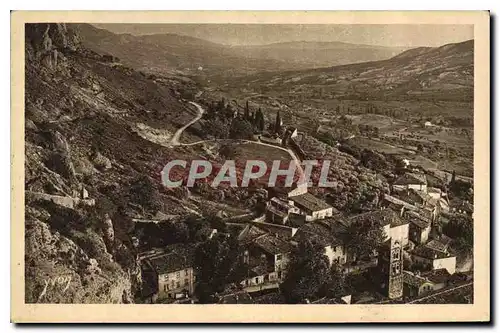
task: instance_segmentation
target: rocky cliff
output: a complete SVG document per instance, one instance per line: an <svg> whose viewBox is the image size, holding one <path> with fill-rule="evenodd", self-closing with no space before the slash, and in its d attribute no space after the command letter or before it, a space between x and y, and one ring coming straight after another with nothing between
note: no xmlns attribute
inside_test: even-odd
<svg viewBox="0 0 500 333"><path fill-rule="evenodd" d="M31 303L132 303L141 283L136 251L129 233L133 225L129 216L148 211L129 198L129 186L133 179L145 175L153 180L160 162L172 154L164 148L143 139L134 132L133 127L138 123L174 128L191 117L192 109L178 97L188 82L181 86L166 78L153 77L122 65L116 57L98 54L83 47L78 33L64 24L26 24L25 147L26 232L25 237L25 301Z"/></svg>

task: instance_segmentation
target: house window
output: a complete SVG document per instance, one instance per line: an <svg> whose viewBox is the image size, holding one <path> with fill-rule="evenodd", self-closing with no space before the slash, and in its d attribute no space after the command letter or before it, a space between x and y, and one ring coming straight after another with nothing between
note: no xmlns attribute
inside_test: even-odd
<svg viewBox="0 0 500 333"><path fill-rule="evenodd" d="M186 277L187 275L188 277L188 269L185 269L184 273Z"/></svg>
<svg viewBox="0 0 500 333"><path fill-rule="evenodd" d="M278 279L281 279L282 277L282 272L280 271L278 271L277 275L278 273Z"/></svg>
<svg viewBox="0 0 500 333"><path fill-rule="evenodd" d="M333 251L336 252L337 252L337 246L334 246Z"/></svg>
<svg viewBox="0 0 500 333"><path fill-rule="evenodd" d="M255 283L258 284L259 283L258 278L257 276L255 279Z"/></svg>
<svg viewBox="0 0 500 333"><path fill-rule="evenodd" d="M176 287L179 288L180 288L180 283L178 280L176 283Z"/></svg>
<svg viewBox="0 0 500 333"><path fill-rule="evenodd" d="M187 286L189 283L188 279L186 278L184 281L184 286Z"/></svg>
<svg viewBox="0 0 500 333"><path fill-rule="evenodd" d="M179 278L180 278L180 271L176 272L176 277Z"/></svg>
<svg viewBox="0 0 500 333"><path fill-rule="evenodd" d="M282 255L281 254L277 254L276 256L276 260L281 260L282 259Z"/></svg>

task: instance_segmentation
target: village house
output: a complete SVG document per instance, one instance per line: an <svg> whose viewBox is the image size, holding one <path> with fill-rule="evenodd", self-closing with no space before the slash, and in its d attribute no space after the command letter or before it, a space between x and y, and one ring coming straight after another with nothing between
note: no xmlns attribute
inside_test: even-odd
<svg viewBox="0 0 500 333"><path fill-rule="evenodd" d="M405 190L394 193L394 197L385 193L381 203L381 207L389 208L399 212L402 217L406 211L412 211L416 212L420 215L433 221L436 221L441 212L438 206L438 202L434 199L425 193L414 190Z"/></svg>
<svg viewBox="0 0 500 333"><path fill-rule="evenodd" d="M333 216L333 207L311 194L306 192L302 194L290 197L289 198L293 203L296 208L297 206L305 217L306 221L312 221L329 217Z"/></svg>
<svg viewBox="0 0 500 333"><path fill-rule="evenodd" d="M427 180L424 174L414 173L406 173L397 179L395 181L392 185L393 189L397 191L413 189L419 191L427 192Z"/></svg>
<svg viewBox="0 0 500 333"><path fill-rule="evenodd" d="M450 280L452 276L453 275L449 273L447 269L443 268L442 269L432 270L433 271L423 272L421 275L433 283L433 290L436 291L440 290L448 286Z"/></svg>
<svg viewBox="0 0 500 333"><path fill-rule="evenodd" d="M249 292L278 287L279 283L283 280L289 259L289 254L291 250L291 243L277 236L277 232L273 233L265 230L267 227L261 228L255 225L250 225L242 231L238 237L238 241L244 250L243 255L243 261L248 267L247 277L239 284Z"/></svg>
<svg viewBox="0 0 500 333"><path fill-rule="evenodd" d="M354 223L361 220L364 221L369 221L378 224L382 230L385 236L384 242L390 239L395 239L400 240L401 246L405 247L408 243L409 239L409 225L408 221L402 219L399 213L397 213L393 210L388 208L382 208L384 209L375 210L353 216L348 219L349 223Z"/></svg>
<svg viewBox="0 0 500 333"><path fill-rule="evenodd" d="M341 235L345 230L345 226L340 222L333 219L327 219L307 223L299 228L293 240L298 243L308 240L314 241L316 242L325 248L325 254L328 258L330 265L334 264L343 265L348 262L348 255Z"/></svg>
<svg viewBox="0 0 500 333"><path fill-rule="evenodd" d="M409 239L414 243L418 245L424 244L428 241L429 235L431 231L431 224L432 226L431 220L413 211L406 211L404 217L410 222L409 229Z"/></svg>
<svg viewBox="0 0 500 333"><path fill-rule="evenodd" d="M252 221L252 225L257 227L269 233L270 234L280 238L284 240L291 240L298 230L298 228L282 225L270 223Z"/></svg>
<svg viewBox="0 0 500 333"><path fill-rule="evenodd" d="M394 196L388 195L389 194L384 194L383 198L380 204L381 207L391 209L397 212L401 215L402 217L406 209L407 210L417 211L419 208L413 204L410 203Z"/></svg>
<svg viewBox="0 0 500 333"><path fill-rule="evenodd" d="M414 263L420 265L423 269L428 270L436 270L444 268L451 274L455 273L456 269L456 257L447 251L440 251L430 247L427 245L422 245L417 247L410 253L412 259Z"/></svg>
<svg viewBox="0 0 500 333"><path fill-rule="evenodd" d="M141 265L144 280L147 280L149 285L155 284L151 289L153 292L153 300L177 299L190 297L194 291L195 276L193 267L194 257L194 249L192 245L178 244L174 244L166 248L141 257Z"/></svg>
<svg viewBox="0 0 500 333"><path fill-rule="evenodd" d="M290 214L300 214L300 209L294 206L293 201L287 201L274 197L267 203L266 210L266 220L273 223L280 224L286 224L289 218Z"/></svg>
<svg viewBox="0 0 500 333"><path fill-rule="evenodd" d="M403 297L419 297L432 292L434 289L434 285L431 281L424 277L418 272L403 271Z"/></svg>

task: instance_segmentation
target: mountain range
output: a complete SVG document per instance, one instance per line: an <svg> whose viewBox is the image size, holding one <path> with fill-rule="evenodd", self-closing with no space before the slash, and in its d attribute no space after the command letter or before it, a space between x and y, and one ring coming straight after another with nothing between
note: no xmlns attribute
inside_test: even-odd
<svg viewBox="0 0 500 333"><path fill-rule="evenodd" d="M266 91L279 92L286 92L293 96L310 94L319 89L324 93L325 97L358 100L373 100L414 99L471 101L473 97L474 77L474 40L469 40L464 42L449 44L438 47L423 47L407 50L389 59L383 60L313 69L289 71L278 71L227 80L224 83L228 86L262 91L264 86Z"/></svg>
<svg viewBox="0 0 500 333"><path fill-rule="evenodd" d="M155 34L138 36L130 34L116 34L106 30L97 28L89 24L71 24L73 29L79 31L84 45L88 48L100 53L111 54L121 59L124 64L137 68L163 72L179 70L198 73L198 69L214 74L232 75L249 74L262 71L301 69L323 67L344 64L380 60L389 58L407 49L402 47L386 47L336 42L306 42L302 41L248 46L233 46L218 44L197 38L170 33L166 34Z"/></svg>

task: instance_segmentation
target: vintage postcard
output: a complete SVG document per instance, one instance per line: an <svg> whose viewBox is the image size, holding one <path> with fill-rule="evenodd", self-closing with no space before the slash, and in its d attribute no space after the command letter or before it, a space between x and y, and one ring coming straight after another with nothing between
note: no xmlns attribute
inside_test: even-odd
<svg viewBox="0 0 500 333"><path fill-rule="evenodd" d="M182 12L19 12L11 12L12 78L12 318L13 322L262 322L461 322L490 320L490 287L489 12L438 12Z"/></svg>

